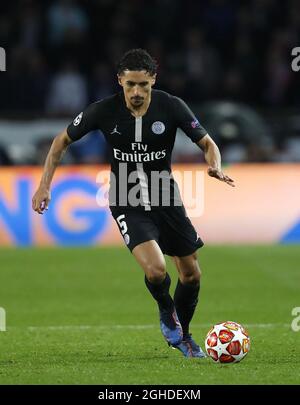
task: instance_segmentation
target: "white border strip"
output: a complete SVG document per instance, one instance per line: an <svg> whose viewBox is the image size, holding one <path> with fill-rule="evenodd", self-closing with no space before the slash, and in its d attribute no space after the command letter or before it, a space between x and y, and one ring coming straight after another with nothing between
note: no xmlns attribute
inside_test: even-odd
<svg viewBox="0 0 300 405"><path fill-rule="evenodd" d="M88 330L137 330L156 329L160 326L157 324L150 324L138 325L140 324L132 325L133 324L125 325L116 324L114 325L62 325L40 326L35 326L13 327L8 327L9 330L23 330L25 329L31 332L40 331L64 331L71 330L75 331ZM268 329L280 327L281 328L290 328L291 325L287 323L273 323L261 324L242 324L248 329ZM212 324L197 324L193 325L193 329L205 328L209 328L213 326Z"/></svg>
<svg viewBox="0 0 300 405"><path fill-rule="evenodd" d="M142 163L138 163L136 164L138 177L140 181L141 191L141 197L146 211L150 211L151 209L149 196L148 185L144 170L143 169L143 165ZM135 141L137 142L141 142L142 140L142 117L136 117L135 120Z"/></svg>

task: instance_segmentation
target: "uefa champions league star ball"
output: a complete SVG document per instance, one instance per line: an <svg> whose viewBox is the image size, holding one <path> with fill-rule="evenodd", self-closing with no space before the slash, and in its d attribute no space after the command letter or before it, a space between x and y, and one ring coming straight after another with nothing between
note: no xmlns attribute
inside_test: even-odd
<svg viewBox="0 0 300 405"><path fill-rule="evenodd" d="M218 363L233 363L241 361L246 356L250 349L250 337L246 329L238 323L229 321L228 321L214 325L208 332L205 341L205 346L208 356L214 361Z"/></svg>

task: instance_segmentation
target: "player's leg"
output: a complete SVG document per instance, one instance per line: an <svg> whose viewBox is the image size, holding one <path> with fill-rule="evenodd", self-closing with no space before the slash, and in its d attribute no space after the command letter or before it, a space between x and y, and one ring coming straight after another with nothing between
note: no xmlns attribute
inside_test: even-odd
<svg viewBox="0 0 300 405"><path fill-rule="evenodd" d="M182 257L175 256L173 257L179 276L174 295L174 301L178 316L182 326L184 338L189 334L189 325L193 317L199 298L200 284L201 272L196 251L190 255Z"/></svg>
<svg viewBox="0 0 300 405"><path fill-rule="evenodd" d="M150 240L139 244L132 249L132 253L143 270L145 274L145 283L149 291L158 304L159 309L161 330L167 342L173 345L176 345L180 343L182 339L182 329L177 316L174 303L169 291L171 281L169 275L166 271L166 264L164 256L158 244L155 240Z"/></svg>
<svg viewBox="0 0 300 405"><path fill-rule="evenodd" d="M160 239L164 247L164 251L173 258L179 274L179 278L174 297L174 302L176 310L179 319L182 324L184 336L182 342L178 345L173 346L177 348L187 357L206 357L201 348L194 342L189 332L189 325L197 305L200 287L200 280L201 274L197 256L197 250L204 245L189 219L183 206L180 206L167 209L160 213L160 221L163 225Z"/></svg>
<svg viewBox="0 0 300 405"><path fill-rule="evenodd" d="M159 242L164 246L165 253L172 257L176 265L179 274L179 278L174 297L174 301L178 317L182 324L184 336L189 333L189 324L193 316L198 300L200 285L200 280L201 274L197 256L197 250L204 244L189 219L183 206L176 206L161 211L156 214L156 221L160 223L160 229L161 229Z"/></svg>
<svg viewBox="0 0 300 405"><path fill-rule="evenodd" d="M181 343L176 346L186 357L191 357L204 358L206 356L202 349L197 345L189 331L189 326L195 311L198 301L200 286L201 271L199 265L196 250L195 252L187 256L182 257L174 256L173 260L178 271L179 277L174 296L174 301L177 313L183 329L183 339Z"/></svg>

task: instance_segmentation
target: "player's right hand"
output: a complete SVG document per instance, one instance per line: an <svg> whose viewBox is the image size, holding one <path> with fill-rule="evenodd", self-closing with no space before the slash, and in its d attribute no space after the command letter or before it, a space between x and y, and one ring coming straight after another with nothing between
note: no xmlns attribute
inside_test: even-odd
<svg viewBox="0 0 300 405"><path fill-rule="evenodd" d="M48 206L51 199L51 195L49 189L43 187L39 187L32 199L32 209L40 214L43 214L45 210L48 210Z"/></svg>

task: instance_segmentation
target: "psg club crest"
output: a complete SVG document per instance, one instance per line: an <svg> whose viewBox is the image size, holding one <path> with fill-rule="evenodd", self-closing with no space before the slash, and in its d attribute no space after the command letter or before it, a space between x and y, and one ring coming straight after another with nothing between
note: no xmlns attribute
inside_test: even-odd
<svg viewBox="0 0 300 405"><path fill-rule="evenodd" d="M165 129L165 126L163 122L157 121L153 123L151 129L152 127L152 132L155 134L159 134L157 135L164 133Z"/></svg>

